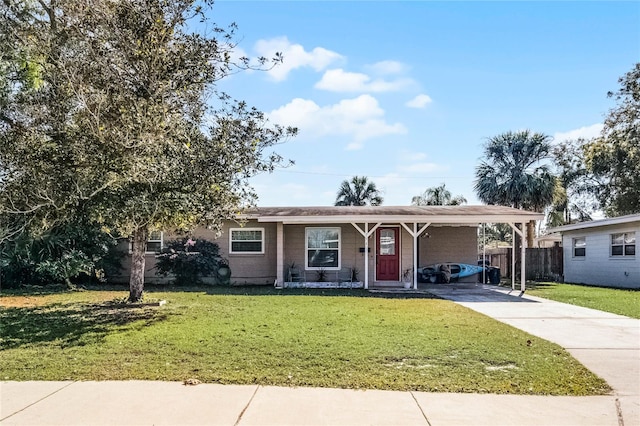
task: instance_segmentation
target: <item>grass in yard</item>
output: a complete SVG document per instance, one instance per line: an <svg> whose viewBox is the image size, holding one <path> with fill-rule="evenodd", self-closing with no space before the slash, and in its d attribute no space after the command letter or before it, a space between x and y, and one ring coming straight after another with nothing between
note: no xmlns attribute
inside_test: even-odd
<svg viewBox="0 0 640 426"><path fill-rule="evenodd" d="M332 291L206 288L183 291L146 292L149 297L167 300L167 304L159 307L123 307L111 301L127 296L125 291L91 291L36 295L5 294L0 297L0 380L161 380L180 381L194 377L204 382L247 384L460 392L572 395L602 394L611 391L606 383L591 373L560 347L447 301L427 298L396 298L372 297L365 291Z"/></svg>
<svg viewBox="0 0 640 426"><path fill-rule="evenodd" d="M546 298L557 301L618 314L640 319L640 291L636 290L607 288L590 286L549 282L534 283L528 284L527 293L532 295Z"/></svg>

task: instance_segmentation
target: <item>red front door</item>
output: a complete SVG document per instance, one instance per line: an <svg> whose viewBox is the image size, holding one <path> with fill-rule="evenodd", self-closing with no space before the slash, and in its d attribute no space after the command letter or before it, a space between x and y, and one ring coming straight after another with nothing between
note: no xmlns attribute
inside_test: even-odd
<svg viewBox="0 0 640 426"><path fill-rule="evenodd" d="M376 232L376 281L399 281L399 261L398 238L399 232L398 228L378 228Z"/></svg>

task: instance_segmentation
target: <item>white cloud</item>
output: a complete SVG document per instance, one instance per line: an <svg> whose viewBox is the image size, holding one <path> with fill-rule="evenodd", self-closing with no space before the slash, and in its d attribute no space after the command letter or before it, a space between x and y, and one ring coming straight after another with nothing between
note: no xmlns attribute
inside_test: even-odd
<svg viewBox="0 0 640 426"><path fill-rule="evenodd" d="M240 58L247 58L249 57L245 50L237 46L236 46L229 50L229 55L231 62L238 64L242 63L241 62Z"/></svg>
<svg viewBox="0 0 640 426"><path fill-rule="evenodd" d="M414 162L416 163L409 164L402 168L404 172L411 174L428 174L436 172L443 172L449 169L448 167L435 163L429 162Z"/></svg>
<svg viewBox="0 0 640 426"><path fill-rule="evenodd" d="M450 170L448 166L428 161L428 156L426 153L403 150L398 153L398 163L402 174L407 175L431 174L437 172L441 173Z"/></svg>
<svg viewBox="0 0 640 426"><path fill-rule="evenodd" d="M380 75L400 74L406 71L408 68L405 64L395 61L388 60L384 61L381 61L368 66L366 67L374 73Z"/></svg>
<svg viewBox="0 0 640 426"><path fill-rule="evenodd" d="M276 52L282 53L283 57L283 63L279 64L268 71L268 73L274 80L279 81L285 80L291 71L303 67L309 67L317 71L321 71L333 63L344 58L339 54L321 47L317 47L310 51L306 51L302 45L292 43L285 37L279 37L267 40L260 40L255 44L254 49L259 55L268 58L273 58Z"/></svg>
<svg viewBox="0 0 640 426"><path fill-rule="evenodd" d="M314 85L315 88L334 92L347 92L356 93L371 92L369 93L395 91L400 90L412 84L413 80L406 78L402 78L390 81L379 79L372 80L367 74L343 71L343 69L332 69L326 71L320 81Z"/></svg>
<svg viewBox="0 0 640 426"><path fill-rule="evenodd" d="M593 138L599 136L603 128L603 123L598 123L592 125L583 127L565 132L556 132L553 136L555 142L562 142L568 140L575 140L579 138L583 138L588 139Z"/></svg>
<svg viewBox="0 0 640 426"><path fill-rule="evenodd" d="M312 197L313 193L307 185L300 184L294 183L286 183L278 186L277 192L280 194L288 194L288 198L291 200L307 200Z"/></svg>
<svg viewBox="0 0 640 426"><path fill-rule="evenodd" d="M420 152L415 152L404 150L398 152L398 161L405 164L409 162L413 162L426 160L428 157L426 153Z"/></svg>
<svg viewBox="0 0 640 426"><path fill-rule="evenodd" d="M369 95L362 95L352 99L345 99L335 104L321 107L313 101L299 98L294 99L289 103L269 113L268 117L270 121L298 127L301 134L311 136L343 135L352 138L351 142L346 148L352 150L362 148L366 140L390 134L404 134L408 130L400 123L390 124L384 120L384 111L379 105L377 100Z"/></svg>
<svg viewBox="0 0 640 426"><path fill-rule="evenodd" d="M429 186L433 186L440 181L440 177L437 178L437 182L434 180L436 176L444 176L450 171L450 166L445 164L436 163L429 160L429 156L423 152L404 150L396 152L395 159L396 165L395 170L384 175L373 179L378 187L384 192L384 205L408 205L412 197L421 193Z"/></svg>
<svg viewBox="0 0 640 426"><path fill-rule="evenodd" d="M405 104L407 107L414 108L423 108L428 104L432 102L432 100L428 95L424 94L420 94Z"/></svg>

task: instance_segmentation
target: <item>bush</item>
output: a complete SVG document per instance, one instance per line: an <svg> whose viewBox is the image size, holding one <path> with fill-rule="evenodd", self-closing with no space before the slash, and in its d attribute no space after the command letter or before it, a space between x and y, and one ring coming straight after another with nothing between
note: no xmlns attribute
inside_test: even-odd
<svg viewBox="0 0 640 426"><path fill-rule="evenodd" d="M186 237L180 240L169 241L166 247L162 249L161 253L156 256L157 260L156 267L159 274L166 277L170 274L175 277L174 283L180 285L202 284L202 277L212 277L216 278L216 284L224 283L225 280L219 278L218 271L223 267L228 269L228 261L219 254L219 246L215 243L202 239L193 239Z"/></svg>
<svg viewBox="0 0 640 426"><path fill-rule="evenodd" d="M64 283L68 286L73 286L72 279L76 282L91 280L101 281L106 272L119 269L122 254L116 251L117 240L101 229L100 225L79 221L74 221L53 228L44 233L33 233L25 232L12 240L6 240L0 243L0 279L4 287L16 287L22 285L42 285Z"/></svg>
<svg viewBox="0 0 640 426"><path fill-rule="evenodd" d="M46 277L50 277L53 282L64 282L68 288L76 288L70 279L78 276L83 273L89 275L94 267L95 263L87 257L87 255L81 251L73 249L62 254L61 258L47 260L40 262L36 267L36 272L42 274Z"/></svg>

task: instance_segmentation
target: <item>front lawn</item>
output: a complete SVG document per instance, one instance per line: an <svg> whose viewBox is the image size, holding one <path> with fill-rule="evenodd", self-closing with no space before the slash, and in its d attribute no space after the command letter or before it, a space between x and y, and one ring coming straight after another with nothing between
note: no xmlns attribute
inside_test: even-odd
<svg viewBox="0 0 640 426"><path fill-rule="evenodd" d="M533 295L557 301L618 314L640 319L640 291L636 290L619 289L550 282L528 284L527 293Z"/></svg>
<svg viewBox="0 0 640 426"><path fill-rule="evenodd" d="M147 292L147 297L167 300L166 306L125 307L112 301L126 297L126 291L91 291L38 295L1 295L0 300L0 380L158 380L181 381L192 377L205 382L221 383L460 392L572 395L602 394L611 391L606 383L591 373L560 347L445 300L425 298L395 298L373 297L365 291L304 291L264 289L215 289L182 291Z"/></svg>

